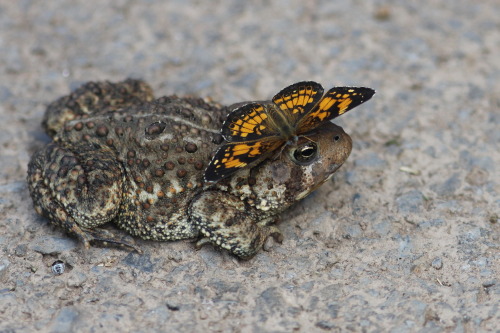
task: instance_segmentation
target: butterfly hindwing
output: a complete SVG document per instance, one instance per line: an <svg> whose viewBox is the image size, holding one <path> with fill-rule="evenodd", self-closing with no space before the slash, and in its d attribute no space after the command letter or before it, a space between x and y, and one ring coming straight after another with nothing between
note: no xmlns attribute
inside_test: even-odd
<svg viewBox="0 0 500 333"><path fill-rule="evenodd" d="M227 176L248 165L268 156L268 153L275 151L283 142L279 137L269 137L259 140L250 141L244 142L230 142L222 145L216 152L211 162L205 171L205 181L212 182L217 181Z"/></svg>
<svg viewBox="0 0 500 333"><path fill-rule="evenodd" d="M265 105L258 103L249 103L237 108L230 113L229 114L221 129L221 133L227 142L243 142L256 140L263 137L276 135L279 133L270 119Z"/></svg>
<svg viewBox="0 0 500 333"><path fill-rule="evenodd" d="M281 115L275 117L278 124L280 119L285 119L290 126L295 127L295 126L303 116L310 112L313 107L320 101L324 91L323 87L318 83L310 81L305 81L296 83L285 88L273 97L272 101L276 104Z"/></svg>
<svg viewBox="0 0 500 333"><path fill-rule="evenodd" d="M328 121L342 114L367 101L374 95L375 91L371 88L359 87L334 87L328 91L314 108L300 120L297 126L297 134L303 134L315 128L325 121Z"/></svg>

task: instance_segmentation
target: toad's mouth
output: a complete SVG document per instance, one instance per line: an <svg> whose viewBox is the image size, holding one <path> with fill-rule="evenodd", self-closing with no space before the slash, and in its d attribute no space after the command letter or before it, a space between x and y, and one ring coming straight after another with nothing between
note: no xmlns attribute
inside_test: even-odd
<svg viewBox="0 0 500 333"><path fill-rule="evenodd" d="M332 178L332 177L335 173L343 164L343 163L339 164L335 163L330 165L327 172L324 173L328 175L323 179L316 184L310 188L299 193L295 198L296 200L300 200L306 197L317 189L326 182Z"/></svg>
<svg viewBox="0 0 500 333"><path fill-rule="evenodd" d="M339 164L335 163L331 165L330 165L328 173L330 174L325 178L325 179L321 181L312 188L311 191L312 192L314 191L319 187L332 178L335 173L343 164L344 163Z"/></svg>

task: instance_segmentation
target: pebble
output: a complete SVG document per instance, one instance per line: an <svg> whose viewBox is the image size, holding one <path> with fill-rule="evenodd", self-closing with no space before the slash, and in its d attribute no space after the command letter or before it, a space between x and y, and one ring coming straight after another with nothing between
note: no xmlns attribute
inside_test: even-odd
<svg viewBox="0 0 500 333"><path fill-rule="evenodd" d="M236 293L241 287L241 283L235 282L228 282L218 279L214 279L208 282L208 286L212 288L215 292L215 294L219 297L229 293Z"/></svg>
<svg viewBox="0 0 500 333"><path fill-rule="evenodd" d="M19 257L23 257L26 256L28 248L26 244L19 244L14 250L14 254Z"/></svg>
<svg viewBox="0 0 500 333"><path fill-rule="evenodd" d="M281 305L285 303L285 302L279 291L277 287L270 287L262 292L256 300L257 308L256 306L256 311L264 313L273 313L277 311L281 308Z"/></svg>
<svg viewBox="0 0 500 333"><path fill-rule="evenodd" d="M324 287L320 290L319 295L320 299L324 302L328 302L337 299L341 297L342 291L342 287L338 284L331 284L325 287Z"/></svg>
<svg viewBox="0 0 500 333"><path fill-rule="evenodd" d="M482 286L485 288L489 288L495 285L496 285L497 281L495 280L489 280L484 282L483 281Z"/></svg>
<svg viewBox="0 0 500 333"><path fill-rule="evenodd" d="M487 278L495 274L494 273L491 269L482 269L480 272L480 276L484 278Z"/></svg>
<svg viewBox="0 0 500 333"><path fill-rule="evenodd" d="M399 212L404 213L417 213L421 211L423 207L424 203L424 196L420 191L416 190L412 190L405 193L396 198L396 203Z"/></svg>
<svg viewBox="0 0 500 333"><path fill-rule="evenodd" d="M439 195L442 196L447 196L452 195L456 192L455 191L459 189L462 183L459 173L455 173L445 181L443 183L431 186L431 189Z"/></svg>
<svg viewBox="0 0 500 333"><path fill-rule="evenodd" d="M163 323L167 322L170 318L171 314L169 313L169 309L164 307L160 305L150 310L145 313L145 319L146 317L149 322L159 323Z"/></svg>
<svg viewBox="0 0 500 333"><path fill-rule="evenodd" d="M379 235L382 236L388 235L390 233L391 229L391 222L388 220L382 220L381 222L374 225L373 226L374 231Z"/></svg>
<svg viewBox="0 0 500 333"><path fill-rule="evenodd" d="M421 228L440 227L445 223L444 219L440 218L436 218L434 219L426 220L418 223L418 226Z"/></svg>
<svg viewBox="0 0 500 333"><path fill-rule="evenodd" d="M349 170L345 172L345 177L346 181L349 185L353 185L360 182L364 181L364 179L361 173L356 171L357 170Z"/></svg>
<svg viewBox="0 0 500 333"><path fill-rule="evenodd" d="M319 321L314 325L317 327L324 330L333 330L336 326L333 322L322 320L323 321Z"/></svg>
<svg viewBox="0 0 500 333"><path fill-rule="evenodd" d="M7 259L3 259L1 260L0 261L0 281L4 281L4 279L6 279L8 271L9 265L10 267L10 263Z"/></svg>
<svg viewBox="0 0 500 333"><path fill-rule="evenodd" d="M60 260L57 260L52 264L51 269L53 274L56 275L60 275L64 273L65 269L65 264L64 262Z"/></svg>
<svg viewBox="0 0 500 333"><path fill-rule="evenodd" d="M41 236L36 238L30 245L30 249L39 253L49 255L54 255L59 254L65 251L69 251L77 247L77 242L71 238L64 238L49 236Z"/></svg>
<svg viewBox="0 0 500 333"><path fill-rule="evenodd" d="M378 154L374 152L370 152L361 157L354 161L354 163L355 167L376 168L382 168L386 166L386 161L380 158Z"/></svg>
<svg viewBox="0 0 500 333"><path fill-rule="evenodd" d="M171 311L179 311L181 307L181 306L177 301L173 300L167 300L166 303L167 308Z"/></svg>
<svg viewBox="0 0 500 333"><path fill-rule="evenodd" d="M446 211L452 213L457 213L461 211L463 207L460 204L457 200L451 200L447 201L444 201L435 203L435 207L437 211Z"/></svg>
<svg viewBox="0 0 500 333"><path fill-rule="evenodd" d="M77 287L82 287L87 280L87 275L82 272L76 272L74 271L70 273L67 279L67 286L70 287L76 288Z"/></svg>
<svg viewBox="0 0 500 333"><path fill-rule="evenodd" d="M60 310L59 314L55 318L51 326L50 332L55 333L60 333L73 332L72 327L74 323L78 319L79 315L78 311L73 307L65 307Z"/></svg>
<svg viewBox="0 0 500 333"><path fill-rule="evenodd" d="M122 261L123 263L127 265L135 268L143 272L152 273L155 269L155 264L152 262L151 257L149 254L144 254L140 255L134 252L132 252L126 256Z"/></svg>
<svg viewBox="0 0 500 333"><path fill-rule="evenodd" d="M362 229L361 228L358 224L353 224L355 225L350 225L346 227L346 231L343 237L348 237L348 239L356 238L361 236L363 233Z"/></svg>
<svg viewBox="0 0 500 333"><path fill-rule="evenodd" d="M468 170L470 170L474 167L478 167L491 173L495 171L495 163L490 156L478 156L474 155L467 150L464 150L460 152L459 160L464 163Z"/></svg>
<svg viewBox="0 0 500 333"><path fill-rule="evenodd" d="M431 265L434 269L438 270L442 269L443 265L443 262L441 258L437 257L432 261Z"/></svg>

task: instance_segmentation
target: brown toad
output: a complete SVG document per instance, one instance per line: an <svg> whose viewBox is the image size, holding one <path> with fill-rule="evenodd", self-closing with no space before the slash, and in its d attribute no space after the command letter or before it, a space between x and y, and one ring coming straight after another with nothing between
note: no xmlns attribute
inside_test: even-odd
<svg viewBox="0 0 500 333"><path fill-rule="evenodd" d="M44 129L55 140L33 155L28 167L28 184L36 211L78 238L88 248L92 242L122 243L115 235L98 227L111 221L129 233L144 239L165 241L203 237L197 244L211 243L243 258L253 257L270 235L281 241L281 233L274 224L279 214L295 202L305 197L330 178L349 156L351 149L351 138L339 126L326 122L264 160L239 170L230 176L215 183L204 182L204 171L218 147L224 141L219 131L231 108L198 98L163 97L155 100L151 89L146 83L136 80L128 80L118 83L90 82L48 106L43 122Z"/></svg>

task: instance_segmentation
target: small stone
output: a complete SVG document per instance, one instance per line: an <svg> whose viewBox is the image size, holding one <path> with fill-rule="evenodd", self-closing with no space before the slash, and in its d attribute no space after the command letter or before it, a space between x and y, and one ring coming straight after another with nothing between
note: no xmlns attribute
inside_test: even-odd
<svg viewBox="0 0 500 333"><path fill-rule="evenodd" d="M180 310L180 305L177 301L173 300L167 300L166 305L168 309L172 311L176 311Z"/></svg>
<svg viewBox="0 0 500 333"><path fill-rule="evenodd" d="M435 218L437 219L426 220L418 223L418 226L423 229L423 228L438 227L442 226L445 223L443 219L439 218Z"/></svg>
<svg viewBox="0 0 500 333"><path fill-rule="evenodd" d="M4 259L0 261L0 281L4 281L4 280L7 275L8 269L10 265L10 262L6 259Z"/></svg>
<svg viewBox="0 0 500 333"><path fill-rule="evenodd" d="M19 257L22 257L26 256L27 252L28 249L26 244L19 244L14 250L15 255Z"/></svg>
<svg viewBox="0 0 500 333"><path fill-rule="evenodd" d="M484 156L476 157L476 156L472 154L468 150L464 150L460 152L459 160L463 162L463 164L464 162L466 167L471 169L474 167L478 167L489 172L493 172L495 169L495 164L493 160L490 156Z"/></svg>
<svg viewBox="0 0 500 333"><path fill-rule="evenodd" d="M369 153L353 162L356 167L376 168L381 168L386 166L386 161L380 158L376 153L372 152L373 153Z"/></svg>
<svg viewBox="0 0 500 333"><path fill-rule="evenodd" d="M144 317L149 319L148 320L151 322L158 323L162 323L169 322L170 320L170 315L171 315L168 310L163 306L160 305L156 307L151 309L144 314Z"/></svg>
<svg viewBox="0 0 500 333"><path fill-rule="evenodd" d="M432 261L431 265L434 269L438 270L442 269L443 265L442 259L438 257L437 257Z"/></svg>
<svg viewBox="0 0 500 333"><path fill-rule="evenodd" d="M67 286L75 288L80 287L87 281L87 275L82 272L74 272L74 271L70 273L67 279Z"/></svg>
<svg viewBox="0 0 500 333"><path fill-rule="evenodd" d="M31 245L30 248L35 251L43 254L52 255L58 254L62 252L67 251L74 249L77 245L76 241L72 239L68 238L63 238L48 236L43 236L35 239Z"/></svg>
<svg viewBox="0 0 500 333"><path fill-rule="evenodd" d="M123 260L123 264L124 263L141 271L150 273L154 271L155 265L152 263L151 258L149 254L146 254L140 255L136 253L130 253L130 254L126 256Z"/></svg>
<svg viewBox="0 0 500 333"><path fill-rule="evenodd" d="M334 323L327 321L323 320L316 323L315 326L324 330L331 330L335 328L336 327Z"/></svg>
<svg viewBox="0 0 500 333"><path fill-rule="evenodd" d="M54 275L60 275L64 273L65 269L65 264L64 262L60 260L57 260L52 264L51 269Z"/></svg>
<svg viewBox="0 0 500 333"><path fill-rule="evenodd" d="M482 169L478 167L473 167L471 171L467 174L466 178L466 182L470 184L471 185L477 186L481 186L485 184L488 180L489 176L489 173L485 170Z"/></svg>
<svg viewBox="0 0 500 333"><path fill-rule="evenodd" d="M182 256L181 252L177 251L169 251L168 255L167 253L167 258L176 262L177 263L181 262L183 260L183 256Z"/></svg>
<svg viewBox="0 0 500 333"><path fill-rule="evenodd" d="M391 229L391 224L389 220L382 220L381 222L374 225L373 228L376 233L382 236L388 235L390 233Z"/></svg>
<svg viewBox="0 0 500 333"><path fill-rule="evenodd" d="M447 211L451 213L456 213L461 211L463 207L457 200L451 200L447 201L442 201L435 204L435 208L439 211L440 210Z"/></svg>
<svg viewBox="0 0 500 333"><path fill-rule="evenodd" d="M399 211L403 213L415 213L420 212L424 204L424 196L420 191L416 190L412 190L407 192L396 198L396 203Z"/></svg>
<svg viewBox="0 0 500 333"><path fill-rule="evenodd" d="M283 298L276 287L271 287L263 291L260 295L256 300L257 306L258 304L257 308L259 312L269 313L273 313L277 311L281 308L281 305L285 303Z"/></svg>
<svg viewBox="0 0 500 333"><path fill-rule="evenodd" d="M431 189L439 195L441 196L445 196L454 194L455 191L460 188L462 182L458 173L454 173L451 177L441 184L439 184L431 186Z"/></svg>
<svg viewBox="0 0 500 333"><path fill-rule="evenodd" d="M73 331L72 328L74 322L78 319L79 315L78 311L72 307L66 307L61 310L57 316L53 321L53 323L50 329L50 332L58 333L61 332L69 332Z"/></svg>
<svg viewBox="0 0 500 333"><path fill-rule="evenodd" d="M488 280L490 281L486 281L482 283L482 286L485 288L489 288L495 285L496 284L496 280Z"/></svg>

